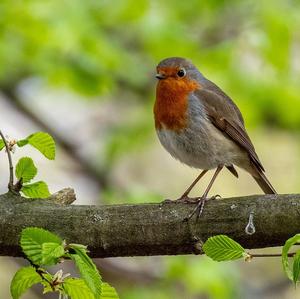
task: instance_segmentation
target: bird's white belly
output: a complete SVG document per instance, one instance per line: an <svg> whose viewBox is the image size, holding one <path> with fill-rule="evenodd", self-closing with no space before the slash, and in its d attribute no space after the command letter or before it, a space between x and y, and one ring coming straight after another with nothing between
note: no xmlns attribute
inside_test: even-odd
<svg viewBox="0 0 300 299"><path fill-rule="evenodd" d="M220 165L226 165L239 164L239 161L244 158L244 154L237 145L209 122L206 120L198 120L196 126L191 126L184 129L179 132L177 132L163 128L157 131L158 136L161 143L168 152L175 158L183 163L195 168L204 169L212 169L217 167Z"/></svg>

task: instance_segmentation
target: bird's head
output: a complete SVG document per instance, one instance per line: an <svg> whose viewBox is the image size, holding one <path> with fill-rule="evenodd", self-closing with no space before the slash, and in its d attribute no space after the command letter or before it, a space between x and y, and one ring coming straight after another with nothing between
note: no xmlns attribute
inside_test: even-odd
<svg viewBox="0 0 300 299"><path fill-rule="evenodd" d="M168 58L163 60L158 64L156 77L158 81L156 92L156 101L154 107L155 120L156 124L156 128L161 128L163 125L169 129L180 131L182 129L187 126L186 114L188 103L188 98L189 94L197 89L201 88L201 74L197 69L190 61L183 58L174 57L172 58Z"/></svg>
<svg viewBox="0 0 300 299"><path fill-rule="evenodd" d="M156 78L160 81L165 81L163 85L170 84L175 86L184 88L184 86L188 87L192 82L198 82L199 85L201 80L203 76L193 64L188 60L184 58L176 57L170 57L172 58L167 58L161 61L157 66L157 71Z"/></svg>

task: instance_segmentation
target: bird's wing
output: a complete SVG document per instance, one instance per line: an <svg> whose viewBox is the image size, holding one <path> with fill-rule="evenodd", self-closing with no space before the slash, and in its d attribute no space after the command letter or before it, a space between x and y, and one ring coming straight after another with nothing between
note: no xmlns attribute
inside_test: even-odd
<svg viewBox="0 0 300 299"><path fill-rule="evenodd" d="M202 104L203 104L209 118L214 125L232 139L236 143L240 146L247 151L251 160L256 166L258 170L265 171L255 151L255 149L246 131L244 126L244 122L241 114L238 108L230 98L223 92L219 89L210 89L209 86L195 91L195 95L200 99Z"/></svg>

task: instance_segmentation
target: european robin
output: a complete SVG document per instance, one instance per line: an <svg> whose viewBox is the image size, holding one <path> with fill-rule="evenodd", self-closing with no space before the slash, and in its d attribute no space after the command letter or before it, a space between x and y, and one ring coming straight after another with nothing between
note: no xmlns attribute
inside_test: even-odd
<svg viewBox="0 0 300 299"><path fill-rule="evenodd" d="M156 91L156 99L154 107L155 127L160 141L164 148L175 158L191 167L202 169L201 173L177 201L190 202L196 202L197 206L187 218L191 218L197 211L197 218L201 215L205 203L208 199L207 195L220 171L225 167L235 176L239 177L235 165L249 172L261 188L267 194L276 194L275 190L265 175L263 166L246 131L242 115L235 103L217 85L205 78L202 74L190 61L183 58L174 57L162 60L158 65L156 77L158 81ZM217 168L210 182L203 195L195 199L189 198L188 195L192 189L208 170Z"/></svg>

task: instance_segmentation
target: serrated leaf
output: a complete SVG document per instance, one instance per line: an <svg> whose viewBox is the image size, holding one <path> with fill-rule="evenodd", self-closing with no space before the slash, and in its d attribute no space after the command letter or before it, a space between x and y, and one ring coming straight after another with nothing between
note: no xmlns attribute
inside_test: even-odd
<svg viewBox="0 0 300 299"><path fill-rule="evenodd" d="M85 282L88 287L91 291L96 299L100 299L101 297L101 283L100 276L97 270L94 269L89 266L88 265L79 255L75 254L71 255L71 258L75 263L80 273L82 278Z"/></svg>
<svg viewBox="0 0 300 299"><path fill-rule="evenodd" d="M24 183L28 183L29 182L36 176L37 172L37 168L36 168L32 159L28 157L23 157L17 162L15 173L17 178L20 179L22 178L22 182Z"/></svg>
<svg viewBox="0 0 300 299"><path fill-rule="evenodd" d="M5 147L5 143L4 142L1 138L0 140L0 151Z"/></svg>
<svg viewBox="0 0 300 299"><path fill-rule="evenodd" d="M107 283L102 283L101 287L102 289L101 295L101 299L119 299L119 297L115 289L116 288L114 288Z"/></svg>
<svg viewBox="0 0 300 299"><path fill-rule="evenodd" d="M47 133L43 132L37 132L27 137L28 143L34 147L38 150L47 158L51 160L55 160L55 154L56 150L55 146L55 142L51 135Z"/></svg>
<svg viewBox="0 0 300 299"><path fill-rule="evenodd" d="M69 245L69 247L76 253L74 254L70 254L70 258L74 261L81 275L81 276L94 295L96 299L100 299L101 297L101 288L102 280L97 268L91 259L87 254L87 252L86 248L82 248L80 244L80 246L76 246L76 244Z"/></svg>
<svg viewBox="0 0 300 299"><path fill-rule="evenodd" d="M59 244L51 242L47 242L42 244L42 265L53 265L57 263L59 258L63 256L65 253L64 246L61 244Z"/></svg>
<svg viewBox="0 0 300 299"><path fill-rule="evenodd" d="M98 272L97 268L95 264L93 263L92 259L88 256L87 251L88 253L87 246L81 244L71 243L73 244L69 244L69 248L71 248L90 268L92 268ZM98 273L99 275L100 281L101 279L101 277L99 273Z"/></svg>
<svg viewBox="0 0 300 299"><path fill-rule="evenodd" d="M299 278L300 270L300 251L298 251L295 255L293 259L293 279L295 286Z"/></svg>
<svg viewBox="0 0 300 299"><path fill-rule="evenodd" d="M40 275L35 271L34 267L30 266L26 267L24 267L18 270L14 276L11 283L10 287L10 291L13 299L17 299L28 289L33 285L42 282L42 279Z"/></svg>
<svg viewBox="0 0 300 299"><path fill-rule="evenodd" d="M71 278L66 278L64 281L63 285L63 289L68 296L72 299L83 299L81 298L88 299L95 299L95 297L91 291L89 287L88 287L83 279Z"/></svg>
<svg viewBox="0 0 300 299"><path fill-rule="evenodd" d="M243 257L247 254L244 248L238 243L232 239L224 235L218 235L216 236L210 237L204 244L202 248L206 255L216 261L220 261L233 260L238 259Z"/></svg>
<svg viewBox="0 0 300 299"><path fill-rule="evenodd" d="M282 249L282 263L284 271L289 279L293 281L293 274L289 264L288 257L288 252L291 247L296 243L300 242L300 234L296 234L296 235L288 239Z"/></svg>
<svg viewBox="0 0 300 299"><path fill-rule="evenodd" d="M51 195L49 191L48 186L45 182L41 181L40 181L30 184L23 185L21 191L22 192L28 197L33 198L46 198L50 196Z"/></svg>
<svg viewBox="0 0 300 299"><path fill-rule="evenodd" d="M22 230L20 242L22 249L25 254L34 264L39 265L43 265L43 243L55 243L61 246L62 242L60 237L46 230L39 228L29 227L31 228L26 228Z"/></svg>

